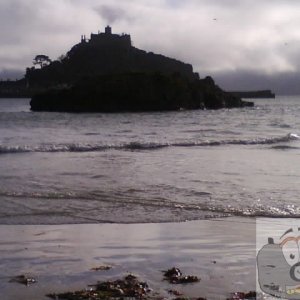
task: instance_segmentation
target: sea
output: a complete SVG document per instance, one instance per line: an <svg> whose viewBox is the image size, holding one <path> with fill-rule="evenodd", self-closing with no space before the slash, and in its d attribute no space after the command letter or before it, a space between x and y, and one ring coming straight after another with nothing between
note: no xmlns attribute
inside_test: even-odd
<svg viewBox="0 0 300 300"><path fill-rule="evenodd" d="M0 224L66 224L99 223L149 223L172 222L236 216L247 218L259 216L277 218L300 217L300 169L298 164L300 160L300 96L278 96L274 99L256 99L254 108L210 110L191 110L171 112L123 113L74 113L32 112L29 105L30 99L0 99Z"/></svg>

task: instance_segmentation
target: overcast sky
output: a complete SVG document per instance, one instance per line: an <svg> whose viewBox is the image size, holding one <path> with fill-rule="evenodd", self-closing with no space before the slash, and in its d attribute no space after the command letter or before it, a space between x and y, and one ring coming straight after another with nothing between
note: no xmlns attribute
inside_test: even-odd
<svg viewBox="0 0 300 300"><path fill-rule="evenodd" d="M52 60L69 50L72 45L79 42L82 34L88 35L92 32L103 31L107 24L111 25L115 33L125 32L130 34L135 47L176 58L193 65L194 71L199 72L200 76L212 75L220 86L226 89L251 89L270 88L279 93L300 92L300 62L298 58L300 47L300 0L0 0L0 76L13 78L18 72L32 65L32 60L36 54L47 54Z"/></svg>

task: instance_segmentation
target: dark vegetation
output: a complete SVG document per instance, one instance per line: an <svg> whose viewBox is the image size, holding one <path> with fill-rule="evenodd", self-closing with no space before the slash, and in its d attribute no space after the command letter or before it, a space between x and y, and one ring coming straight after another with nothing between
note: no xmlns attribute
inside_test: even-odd
<svg viewBox="0 0 300 300"><path fill-rule="evenodd" d="M39 65L41 69L42 68L50 64L51 63L51 59L48 56L44 55L38 55L34 58L33 63L35 65Z"/></svg>
<svg viewBox="0 0 300 300"><path fill-rule="evenodd" d="M29 97L33 94L32 93L30 89L28 89L27 84L25 79L20 79L22 80L12 81L13 80L0 81L0 98L24 98Z"/></svg>

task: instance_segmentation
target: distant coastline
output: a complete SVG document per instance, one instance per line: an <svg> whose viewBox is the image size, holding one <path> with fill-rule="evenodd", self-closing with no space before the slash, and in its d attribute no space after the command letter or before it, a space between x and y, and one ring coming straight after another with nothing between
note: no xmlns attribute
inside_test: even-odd
<svg viewBox="0 0 300 300"><path fill-rule="evenodd" d="M238 97L243 98L275 98L275 93L274 93L270 90L259 90L257 91L230 91L230 93Z"/></svg>

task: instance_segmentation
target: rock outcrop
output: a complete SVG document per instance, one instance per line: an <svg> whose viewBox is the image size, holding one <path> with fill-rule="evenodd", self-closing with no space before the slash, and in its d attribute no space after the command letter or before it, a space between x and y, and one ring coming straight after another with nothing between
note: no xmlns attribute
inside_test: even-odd
<svg viewBox="0 0 300 300"><path fill-rule="evenodd" d="M191 81L179 74L167 75L160 73L128 73L126 74L102 75L84 79L79 82L70 88L58 89L53 89L43 93L33 96L31 102L31 109L35 111L53 111L76 112L111 112L134 111L159 111L189 109L208 109L229 108L246 106L251 104L223 91L215 85L212 79L208 77L204 79Z"/></svg>

